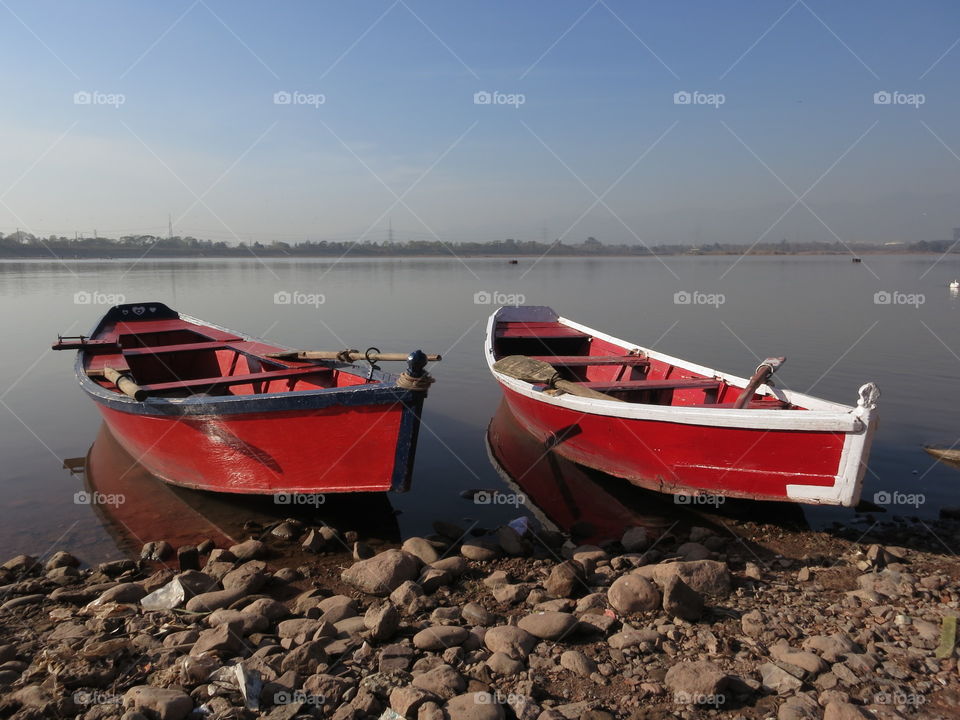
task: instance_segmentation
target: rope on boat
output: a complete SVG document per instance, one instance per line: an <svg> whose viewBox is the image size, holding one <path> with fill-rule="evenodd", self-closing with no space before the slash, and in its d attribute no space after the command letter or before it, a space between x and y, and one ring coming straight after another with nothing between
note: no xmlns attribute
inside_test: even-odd
<svg viewBox="0 0 960 720"><path fill-rule="evenodd" d="M356 349L345 349L338 352L336 359L341 362L345 362L348 363L352 362L351 354L359 353L360 351Z"/></svg>
<svg viewBox="0 0 960 720"><path fill-rule="evenodd" d="M416 378L407 372L403 372L397 379L396 383L398 387L413 391L426 392L435 380L432 376L425 372L420 376Z"/></svg>

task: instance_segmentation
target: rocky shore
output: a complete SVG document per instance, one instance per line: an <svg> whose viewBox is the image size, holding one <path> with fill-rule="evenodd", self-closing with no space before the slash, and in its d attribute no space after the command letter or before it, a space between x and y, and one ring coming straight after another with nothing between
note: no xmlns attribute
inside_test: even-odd
<svg viewBox="0 0 960 720"><path fill-rule="evenodd" d="M483 534L439 521L432 536L408 538L399 549L364 543L351 531L290 521L251 530L250 539L225 549L202 545L175 549L160 539L144 547L142 558L86 567L68 552L16 557L0 566L0 717L149 720L333 718L339 720L582 720L712 717L845 720L960 717L960 682L956 646L960 567L949 547L960 547L960 522L948 518L935 523L892 521L819 533L735 520L655 534L638 526L609 544L577 546L562 534L507 526ZM310 553L308 561L284 567L285 547Z"/></svg>

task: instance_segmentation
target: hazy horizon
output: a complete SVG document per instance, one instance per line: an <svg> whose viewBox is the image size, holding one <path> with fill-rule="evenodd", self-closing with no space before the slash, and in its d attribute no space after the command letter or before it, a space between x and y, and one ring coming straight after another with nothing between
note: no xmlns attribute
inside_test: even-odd
<svg viewBox="0 0 960 720"><path fill-rule="evenodd" d="M5 106L0 111L0 233L22 230L41 236L167 234L169 215L176 235L226 241L386 240L391 224L395 240L487 241L506 238L577 243L592 235L607 244L688 244L775 242L886 242L945 239L960 222L956 190L960 176L960 103L951 82L960 67L959 8L947 2L905 3L747 2L728 7L705 2L657 7L617 1L456 4L435 2L293 3L275 6L197 0L163 4L11 2L0 5Z"/></svg>

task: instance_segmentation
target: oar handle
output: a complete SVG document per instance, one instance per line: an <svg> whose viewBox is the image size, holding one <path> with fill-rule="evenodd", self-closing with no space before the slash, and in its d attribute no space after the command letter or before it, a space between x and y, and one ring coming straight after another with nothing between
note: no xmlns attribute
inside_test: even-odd
<svg viewBox="0 0 960 720"><path fill-rule="evenodd" d="M742 409L746 407L758 387L768 381L775 371L787 360L784 356L777 358L768 358L758 366L754 374L734 404L734 409Z"/></svg>
<svg viewBox="0 0 960 720"><path fill-rule="evenodd" d="M88 371L88 375L100 375L113 384L124 394L140 402L147 399L148 393L140 386L128 375L113 368L105 365L102 369Z"/></svg>
<svg viewBox="0 0 960 720"><path fill-rule="evenodd" d="M369 360L374 362L389 361L407 361L409 353L397 353L363 352L355 350L345 350L343 351L290 351L267 354L269 358L285 360L329 360L345 362L364 360ZM426 358L428 362L439 362L443 357L439 354L427 354Z"/></svg>

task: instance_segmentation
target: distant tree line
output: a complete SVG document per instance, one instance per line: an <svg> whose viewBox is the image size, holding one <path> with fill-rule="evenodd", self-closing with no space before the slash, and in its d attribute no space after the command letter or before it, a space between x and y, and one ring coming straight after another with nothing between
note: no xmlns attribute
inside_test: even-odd
<svg viewBox="0 0 960 720"><path fill-rule="evenodd" d="M307 241L296 243L278 241L231 244L180 236L127 235L116 239L104 237L69 238L62 236L37 237L28 232L18 231L7 235L0 234L0 257L19 257L98 258L150 256L155 257L323 257L347 255L361 257L427 256L539 256L543 255L584 257L607 256L694 255L743 255L848 254L852 251L859 253L929 253L960 252L950 240L921 241L909 243L845 245L839 242L786 242L749 244L661 245L605 244L593 237L577 243L506 240L449 243L419 240L396 242Z"/></svg>

